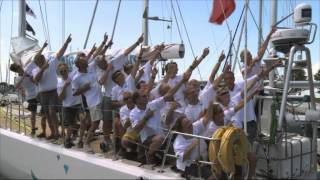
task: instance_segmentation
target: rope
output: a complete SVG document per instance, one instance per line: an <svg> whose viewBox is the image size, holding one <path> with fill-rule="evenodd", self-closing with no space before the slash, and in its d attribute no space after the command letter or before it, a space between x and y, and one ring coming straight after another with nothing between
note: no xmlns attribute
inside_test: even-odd
<svg viewBox="0 0 320 180"><path fill-rule="evenodd" d="M47 43L50 44L49 41L48 36L46 35L48 35L46 30L46 26L43 14L42 7L40 0L38 0L38 2L40 10L42 25L43 31L45 39L49 42Z"/></svg>
<svg viewBox="0 0 320 180"><path fill-rule="evenodd" d="M194 52L192 44L190 39L189 34L184 21L180 7L178 0L176 0L176 2L179 12L184 28L186 33L189 45L192 52L192 54L194 58L196 57ZM201 82L203 79L200 72L199 68L197 65L197 70L200 77Z"/></svg>
<svg viewBox="0 0 320 180"><path fill-rule="evenodd" d="M99 1L100 0L96 0L96 1L93 13L89 27L85 41L83 49L86 49L86 47L89 37L93 23L95 17L96 11Z"/></svg>
<svg viewBox="0 0 320 180"><path fill-rule="evenodd" d="M51 41L49 29L48 20L47 14L47 10L46 6L47 8L46 1L47 0L43 0L45 5L44 8L45 8L45 12L46 24L47 33L48 41L48 46L51 51Z"/></svg>
<svg viewBox="0 0 320 180"><path fill-rule="evenodd" d="M171 5L172 11L174 15L175 20L177 27L177 28L179 35L181 43L183 44L183 40L180 29L177 18L175 10L173 4L172 0L171 1Z"/></svg>
<svg viewBox="0 0 320 180"><path fill-rule="evenodd" d="M113 28L111 38L111 42L113 40L114 36L117 23L120 9L121 1L122 0L119 0L118 3L116 15Z"/></svg>

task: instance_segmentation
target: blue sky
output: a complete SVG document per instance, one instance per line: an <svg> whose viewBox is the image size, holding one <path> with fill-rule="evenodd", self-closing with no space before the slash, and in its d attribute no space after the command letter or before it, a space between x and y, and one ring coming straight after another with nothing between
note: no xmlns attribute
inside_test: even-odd
<svg viewBox="0 0 320 180"><path fill-rule="evenodd" d="M185 24L187 28L194 51L196 55L200 55L203 48L210 47L210 54L199 67L201 73L201 77L206 80L222 49L227 53L230 39L226 23L219 26L207 22L212 8L212 0L178 0ZM41 7L44 14L46 1L48 23L52 50L58 50L62 44L62 39L72 33L72 42L69 50L73 50L82 49L92 14L95 2L94 0L65 0L65 36L62 35L62 1L54 0L41 1ZM121 5L119 17L114 40L114 48L125 48L135 41L141 33L142 27L143 0L123 0ZM150 36L149 43L152 45L162 42L181 42L178 32L174 16L172 12L170 0L150 0L149 9L150 16L159 16L160 18L173 19L172 28L166 29L170 23L156 22L153 21L149 22L150 28ZM2 5L1 14L0 36L1 54L1 66L2 80L4 80L9 52L9 46L11 34L11 24L12 22L12 36L17 36L18 16L18 1L14 1L4 0ZM90 48L94 42L100 43L102 39L104 32L111 35L118 2L115 0L100 0L88 44ZM287 15L294 6L303 2L313 5L313 22L319 25L320 19L320 1L316 0L280 0L278 3L278 19ZM27 15L28 22L32 25L36 32L36 37L41 43L45 41L40 10L39 1L35 0L26 1L38 17L36 19ZM190 64L193 58L187 38L175 0L172 0L182 34L182 39L186 47L186 53L184 59L177 60L181 72ZM257 51L257 29L250 14L248 14L248 47L254 55ZM320 68L320 58L319 54L320 50L319 29L318 29L316 40L310 47L315 70ZM242 10L245 0L236 0L236 9L227 21L231 29L234 31ZM264 0L263 23L263 34L264 38L270 29L270 0ZM255 19L258 20L258 0L250 0L250 7L253 12ZM292 26L292 19L281 23L281 26ZM198 71L193 72L193 78L200 79ZM242 42L240 49L245 48ZM237 45L238 37L235 42Z"/></svg>

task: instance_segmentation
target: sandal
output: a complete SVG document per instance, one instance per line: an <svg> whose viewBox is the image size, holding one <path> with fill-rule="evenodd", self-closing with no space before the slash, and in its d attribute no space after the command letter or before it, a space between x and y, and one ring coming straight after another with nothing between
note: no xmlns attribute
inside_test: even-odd
<svg viewBox="0 0 320 180"><path fill-rule="evenodd" d="M46 134L42 132L43 133L41 133L38 135L36 136L39 138L46 138Z"/></svg>

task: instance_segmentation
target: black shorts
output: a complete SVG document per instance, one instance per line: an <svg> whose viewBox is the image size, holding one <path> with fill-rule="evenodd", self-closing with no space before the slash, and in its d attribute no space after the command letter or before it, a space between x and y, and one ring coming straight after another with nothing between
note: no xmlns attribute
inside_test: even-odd
<svg viewBox="0 0 320 180"><path fill-rule="evenodd" d="M49 108L58 111L59 102L58 98L57 91L55 88L54 90L43 92L40 93L41 104L44 111L44 113L48 113L49 112Z"/></svg>
<svg viewBox="0 0 320 180"><path fill-rule="evenodd" d="M28 104L28 105L27 109L31 112L37 112L37 109L38 101L35 97L34 99L31 99L27 100Z"/></svg>
<svg viewBox="0 0 320 180"><path fill-rule="evenodd" d="M90 112L87 104L86 97L83 95L81 95L82 99L82 102L84 110L89 113Z"/></svg>
<svg viewBox="0 0 320 180"><path fill-rule="evenodd" d="M79 118L79 113L83 112L82 111L82 109L80 104L77 104L79 105L75 105L70 107L64 107L62 108L63 114L63 123L65 127L68 127L70 125L74 125Z"/></svg>

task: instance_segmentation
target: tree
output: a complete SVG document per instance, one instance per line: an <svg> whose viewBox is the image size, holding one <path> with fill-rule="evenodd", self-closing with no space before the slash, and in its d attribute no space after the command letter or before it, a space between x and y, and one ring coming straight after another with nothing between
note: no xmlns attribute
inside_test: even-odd
<svg viewBox="0 0 320 180"><path fill-rule="evenodd" d="M314 80L320 81L320 68L318 71L314 76Z"/></svg>

